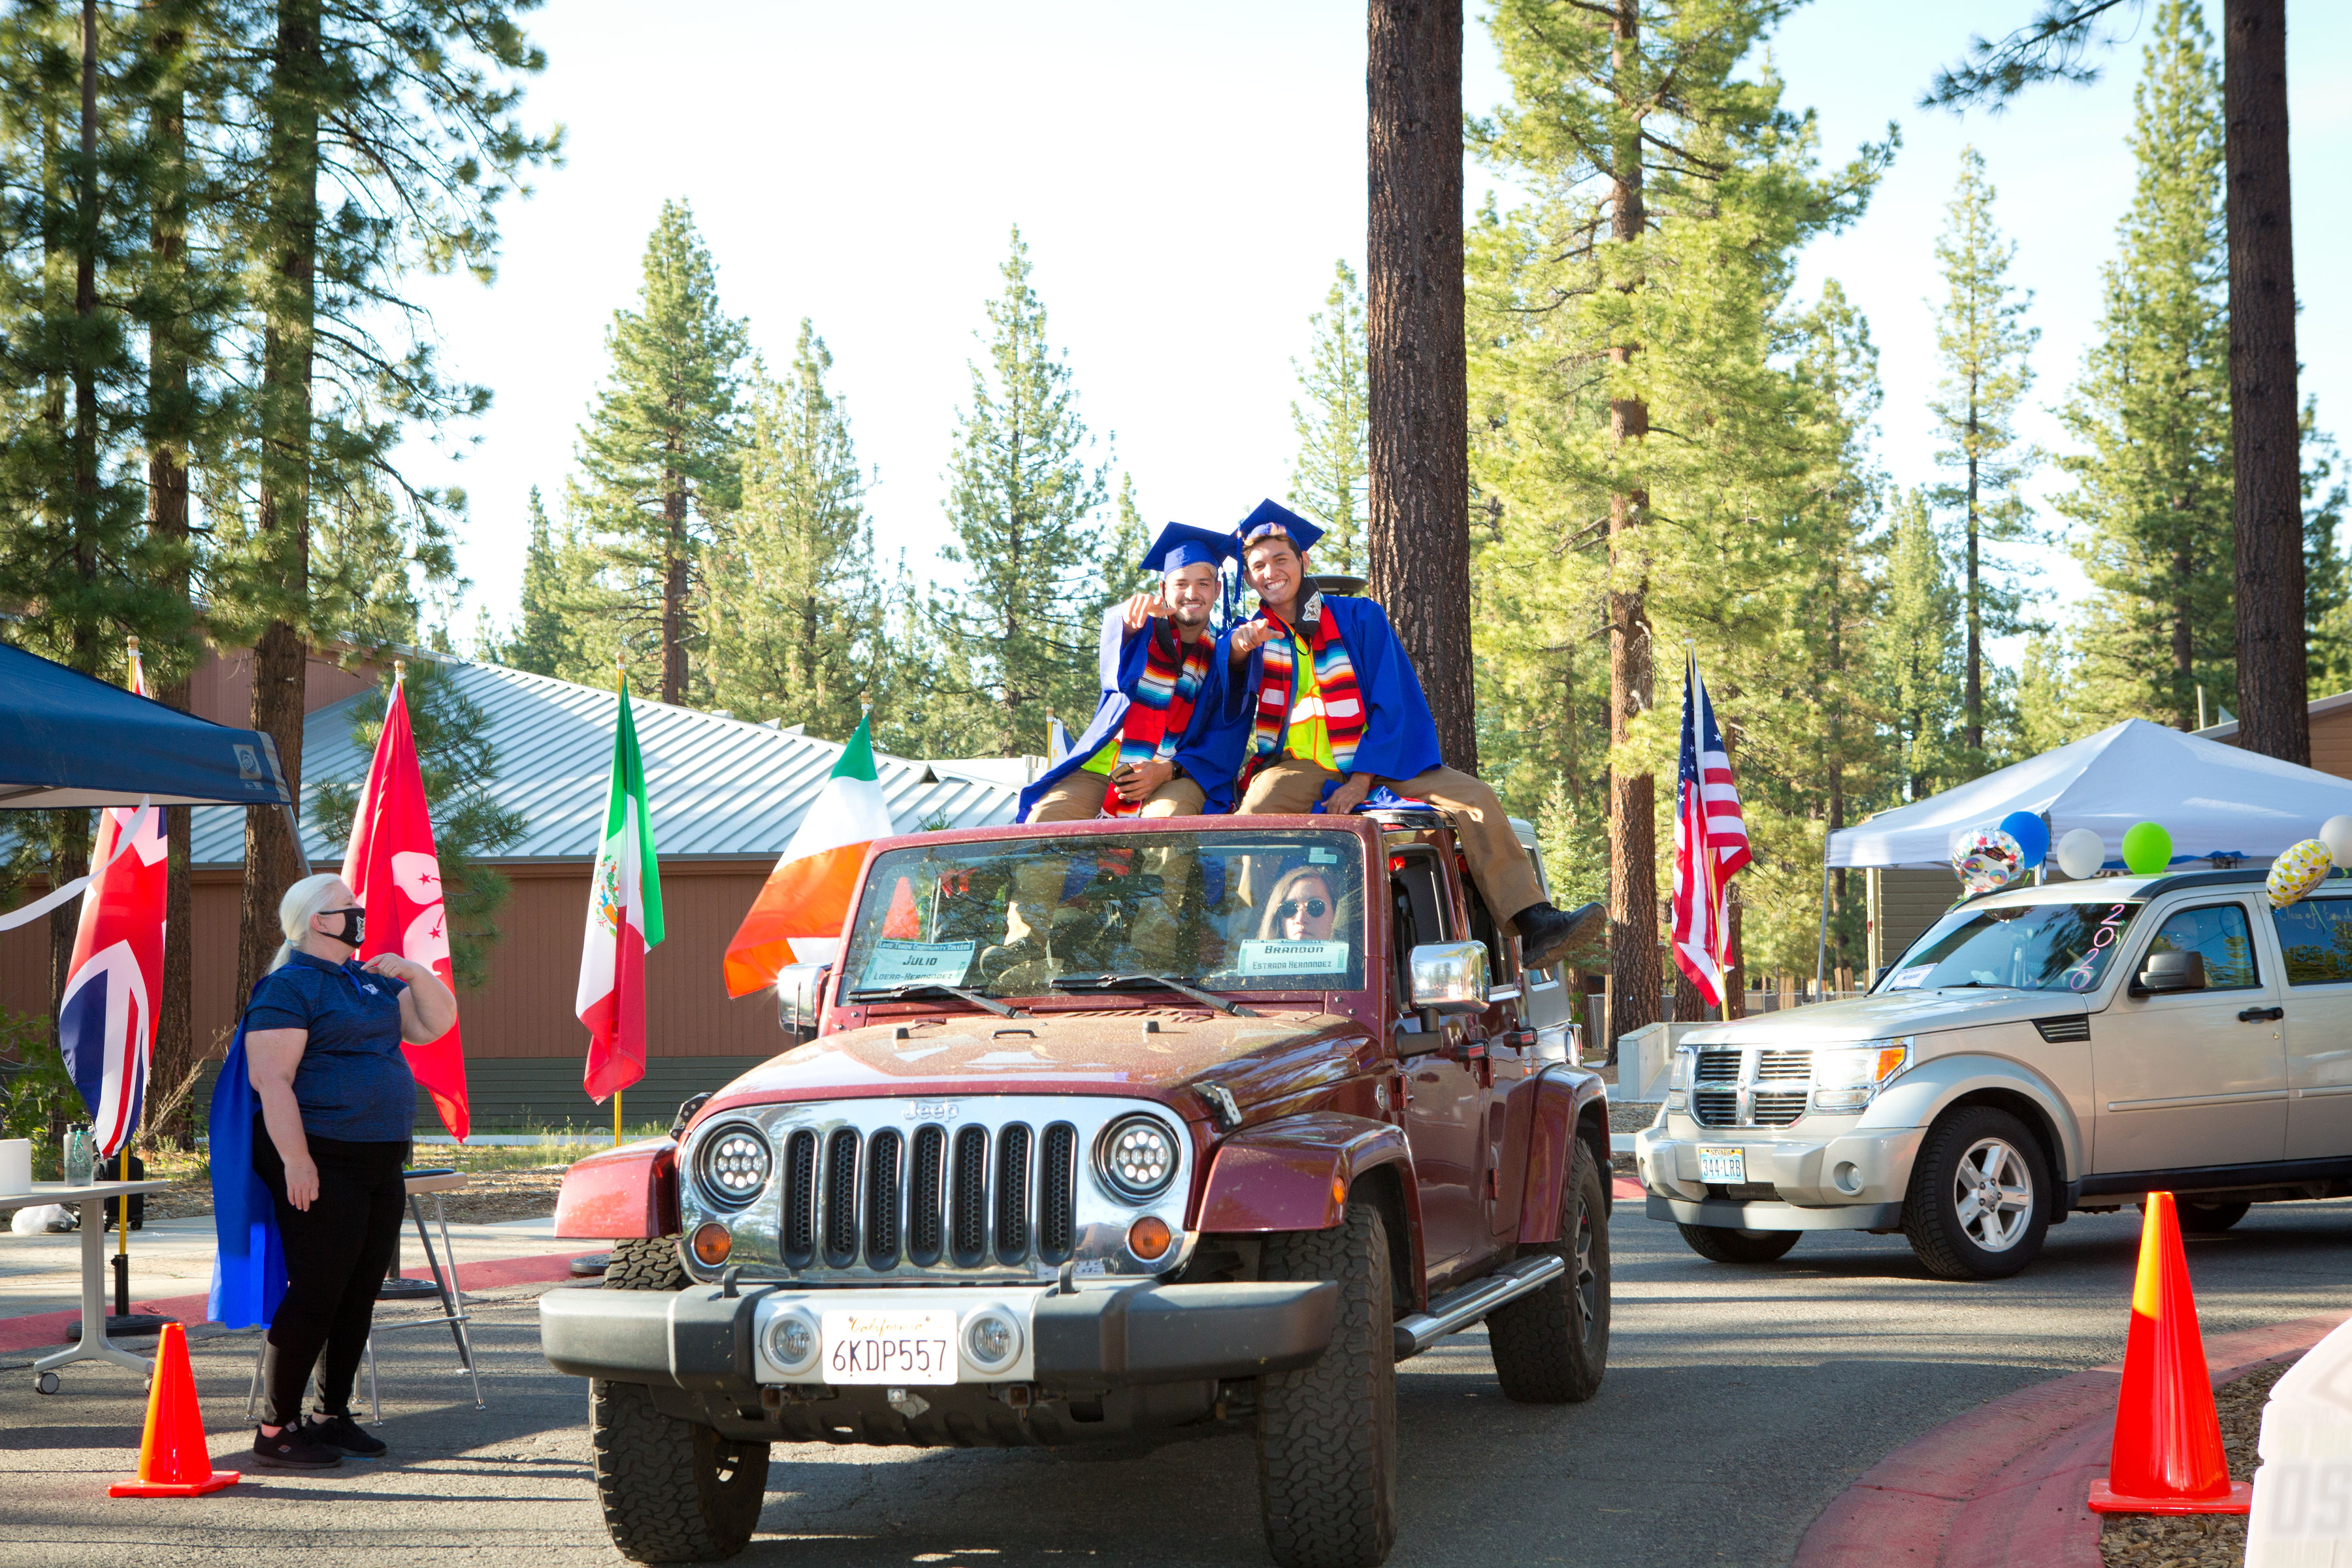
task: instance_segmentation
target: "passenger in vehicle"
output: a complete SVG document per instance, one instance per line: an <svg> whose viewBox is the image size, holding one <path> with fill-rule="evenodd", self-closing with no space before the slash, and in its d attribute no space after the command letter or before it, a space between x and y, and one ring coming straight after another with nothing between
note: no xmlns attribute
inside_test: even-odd
<svg viewBox="0 0 2352 1568"><path fill-rule="evenodd" d="M1472 876L1493 910L1510 910L1528 969L1545 966L1606 918L1597 902L1569 915L1550 904L1496 795L1481 780L1443 764L1435 727L1411 661L1380 605L1370 599L1316 592L1307 584L1307 552L1322 534L1322 530L1267 499L1235 528L1246 581L1260 597L1259 611L1225 637L1228 717L1247 721L1236 814L1351 813L1381 784L1401 797L1427 801L1451 816Z"/></svg>
<svg viewBox="0 0 2352 1568"><path fill-rule="evenodd" d="M1338 900L1323 868L1307 865L1292 870L1276 882L1265 910L1259 934L1263 939L1297 942L1328 940L1339 918Z"/></svg>

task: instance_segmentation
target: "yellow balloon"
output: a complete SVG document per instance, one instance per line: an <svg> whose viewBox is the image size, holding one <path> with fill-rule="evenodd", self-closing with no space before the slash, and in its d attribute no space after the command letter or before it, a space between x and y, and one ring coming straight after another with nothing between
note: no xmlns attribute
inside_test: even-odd
<svg viewBox="0 0 2352 1568"><path fill-rule="evenodd" d="M2273 909L2283 909L2304 898L2325 879L2333 867L2333 858L2327 845L2316 838L2301 841L2292 846L2274 861L2266 879L2265 891Z"/></svg>

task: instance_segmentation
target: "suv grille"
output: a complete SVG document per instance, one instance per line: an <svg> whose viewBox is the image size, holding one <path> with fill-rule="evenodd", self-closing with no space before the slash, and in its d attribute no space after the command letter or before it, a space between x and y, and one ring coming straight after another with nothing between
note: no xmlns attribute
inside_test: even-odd
<svg viewBox="0 0 2352 1568"><path fill-rule="evenodd" d="M816 1134L803 1129L790 1135L782 1165L781 1247L787 1263L797 1269L818 1259L833 1269L860 1265L876 1271L937 1267L944 1260L960 1268L1063 1262L1073 1251L1078 1135L1066 1121L1049 1124L1040 1137L1027 1122L1011 1121L992 1129L967 1123L950 1135L938 1124L925 1124L909 1138L887 1127L861 1135L856 1128L838 1127L824 1140L821 1163Z"/></svg>
<svg viewBox="0 0 2352 1568"><path fill-rule="evenodd" d="M1792 1124L1804 1113L1811 1089L1811 1050L1807 1048L1748 1049L1734 1047L1701 1047L1694 1073L1692 1105L1694 1118L1704 1126L1779 1127Z"/></svg>

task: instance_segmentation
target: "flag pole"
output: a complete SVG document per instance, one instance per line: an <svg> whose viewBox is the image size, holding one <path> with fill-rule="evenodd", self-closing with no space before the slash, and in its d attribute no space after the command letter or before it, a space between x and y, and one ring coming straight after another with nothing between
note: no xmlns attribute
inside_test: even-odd
<svg viewBox="0 0 2352 1568"><path fill-rule="evenodd" d="M616 703L625 709L627 700L625 688L625 637L616 644L615 660L616 680ZM613 1129L613 1144L617 1150L623 1143L623 1090L616 1087L613 1098L614 1115Z"/></svg>

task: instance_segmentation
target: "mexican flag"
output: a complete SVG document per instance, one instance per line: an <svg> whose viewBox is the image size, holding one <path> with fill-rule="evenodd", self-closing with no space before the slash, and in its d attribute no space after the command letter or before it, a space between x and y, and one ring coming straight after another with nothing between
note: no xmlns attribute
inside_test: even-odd
<svg viewBox="0 0 2352 1568"><path fill-rule="evenodd" d="M588 904L575 1011L592 1036L583 1077L587 1093L599 1103L643 1077L646 1052L644 964L647 950L662 942L664 931L656 854L652 834L644 773L625 676L620 684L615 743L603 829Z"/></svg>
<svg viewBox="0 0 2352 1568"><path fill-rule="evenodd" d="M834 959L856 890L867 844L895 831L878 784L867 721L863 719L727 949L724 968L728 994L740 997L772 984L781 968L791 963L824 963Z"/></svg>

